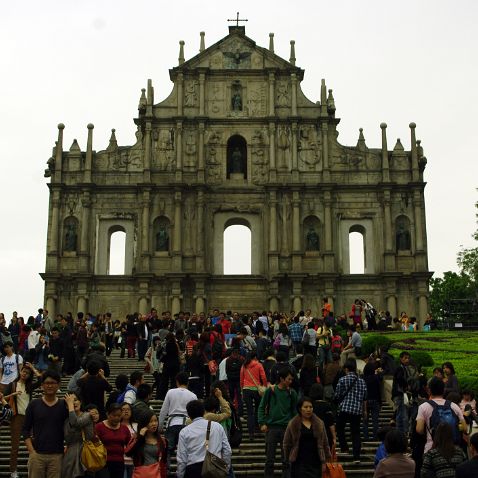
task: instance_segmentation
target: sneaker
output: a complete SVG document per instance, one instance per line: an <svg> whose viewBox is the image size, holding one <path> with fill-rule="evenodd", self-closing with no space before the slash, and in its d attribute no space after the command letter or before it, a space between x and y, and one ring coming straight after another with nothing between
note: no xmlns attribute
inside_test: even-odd
<svg viewBox="0 0 478 478"><path fill-rule="evenodd" d="M17 471L13 471L12 473L11 471L10 478L19 478L18 472Z"/></svg>
<svg viewBox="0 0 478 478"><path fill-rule="evenodd" d="M360 459L354 459L353 462L355 464L360 464L360 462L361 464Z"/></svg>

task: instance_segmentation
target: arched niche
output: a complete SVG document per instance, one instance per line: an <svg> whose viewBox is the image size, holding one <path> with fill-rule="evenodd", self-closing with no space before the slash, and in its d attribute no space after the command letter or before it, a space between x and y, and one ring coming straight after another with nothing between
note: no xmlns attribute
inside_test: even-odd
<svg viewBox="0 0 478 478"><path fill-rule="evenodd" d="M62 247L63 253L77 253L79 245L79 222L77 218L73 216L68 216L70 217L65 218L63 225L62 243Z"/></svg>
<svg viewBox="0 0 478 478"><path fill-rule="evenodd" d="M132 215L121 218L113 217L107 215L98 217L96 231L96 246L95 269L95 274L100 275L107 275L109 271L111 235L117 232L123 232L126 234L125 241L124 267L124 274L128 275L132 274L135 251L135 222Z"/></svg>
<svg viewBox="0 0 478 478"><path fill-rule="evenodd" d="M171 226L169 218L165 216L158 216L153 222L153 227L152 248L155 252L162 253L169 253L171 245Z"/></svg>
<svg viewBox="0 0 478 478"><path fill-rule="evenodd" d="M411 225L410 221L408 217L404 215L399 215L395 221L395 247L397 252L402 251L411 251L412 247L412 242Z"/></svg>
<svg viewBox="0 0 478 478"><path fill-rule="evenodd" d="M224 225L223 242L223 273L226 275L250 275L252 270L252 232L249 223L243 220L238 221L230 220Z"/></svg>
<svg viewBox="0 0 478 478"><path fill-rule="evenodd" d="M307 252L319 252L321 249L320 221L315 215L310 215L305 218L303 222L303 250Z"/></svg>
<svg viewBox="0 0 478 478"><path fill-rule="evenodd" d="M257 275L261 274L262 264L263 237L261 219L259 214L242 213L239 217L236 212L230 212L217 212L214 216L214 227L213 240L209 247L213 258L214 270L214 274L220 275L224 275L224 232L230 225L240 225L245 226L251 230L251 275Z"/></svg>
<svg viewBox="0 0 478 478"><path fill-rule="evenodd" d="M376 265L374 244L373 225L372 219L367 219L342 219L339 228L340 254L340 259L341 269L344 274L350 274L350 234L357 233L363 237L363 251L364 273L367 274L371 274L375 273Z"/></svg>
<svg viewBox="0 0 478 478"><path fill-rule="evenodd" d="M247 143L244 137L240 135L233 135L228 139L227 146L227 179L247 179Z"/></svg>
<svg viewBox="0 0 478 478"><path fill-rule="evenodd" d="M109 239L108 243L107 275L125 275L126 255L126 232L122 226L112 226L108 232Z"/></svg>

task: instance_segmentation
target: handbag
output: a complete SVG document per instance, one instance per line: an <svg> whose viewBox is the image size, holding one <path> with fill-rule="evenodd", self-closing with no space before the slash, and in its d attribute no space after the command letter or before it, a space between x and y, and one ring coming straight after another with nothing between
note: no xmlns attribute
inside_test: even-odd
<svg viewBox="0 0 478 478"><path fill-rule="evenodd" d="M105 447L102 442L98 439L95 441L85 439L84 429L82 433L83 444L81 452L81 462L87 471L95 472L100 470L106 466L107 455L107 451Z"/></svg>
<svg viewBox="0 0 478 478"><path fill-rule="evenodd" d="M133 478L161 478L161 470L159 461L149 465L135 466L133 473Z"/></svg>
<svg viewBox="0 0 478 478"><path fill-rule="evenodd" d="M265 393L267 389L267 387L257 383L254 377L247 367L246 370L248 373L254 384L257 388L259 395L262 397Z"/></svg>
<svg viewBox="0 0 478 478"><path fill-rule="evenodd" d="M323 478L346 478L346 475L344 470L341 464L334 462L336 463L326 463L326 468L324 473L323 474Z"/></svg>
<svg viewBox="0 0 478 478"><path fill-rule="evenodd" d="M208 451L211 423L210 419L207 426L206 441L205 445L206 447L206 453L202 468L201 474L202 478L226 478L228 471L229 467L228 463L221 458Z"/></svg>

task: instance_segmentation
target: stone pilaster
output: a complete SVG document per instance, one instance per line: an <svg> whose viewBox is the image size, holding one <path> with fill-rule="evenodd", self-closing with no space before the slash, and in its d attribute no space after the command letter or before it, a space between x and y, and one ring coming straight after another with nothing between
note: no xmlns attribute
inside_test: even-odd
<svg viewBox="0 0 478 478"><path fill-rule="evenodd" d="M413 197L414 216L415 222L415 234L416 252L423 252L423 236L422 213L421 206L422 204L420 191L416 190L415 189Z"/></svg>
<svg viewBox="0 0 478 478"><path fill-rule="evenodd" d="M334 254L332 240L332 196L330 191L326 190L324 193L324 223L325 245L325 250L323 255L324 259L324 272L334 272Z"/></svg>
<svg viewBox="0 0 478 478"><path fill-rule="evenodd" d="M141 248L142 266L142 270L146 272L149 271L150 263L150 189L144 189L142 196L142 205L141 242L142 246Z"/></svg>
<svg viewBox="0 0 478 478"><path fill-rule="evenodd" d="M293 121L291 125L292 143L291 148L292 146L292 177L293 181L298 181L298 137L297 139L298 131L298 127L297 122Z"/></svg>
<svg viewBox="0 0 478 478"><path fill-rule="evenodd" d="M270 72L269 75L268 83L269 91L269 116L272 116L271 117L275 115L275 77L273 72Z"/></svg>
<svg viewBox="0 0 478 478"><path fill-rule="evenodd" d="M200 72L199 77L199 116L204 116L205 114L205 74Z"/></svg>
<svg viewBox="0 0 478 478"><path fill-rule="evenodd" d="M291 73L291 113L293 117L297 117L297 77L295 73Z"/></svg>
<svg viewBox="0 0 478 478"><path fill-rule="evenodd" d="M204 249L205 238L204 236L205 232L204 225L204 191L199 190L197 194L197 217L196 228L197 226L196 235L196 272L203 272L205 267L204 258L205 260Z"/></svg>
<svg viewBox="0 0 478 478"><path fill-rule="evenodd" d="M322 142L323 164L323 180L327 182L330 181L330 172L329 159L328 136L328 125L326 122L322 122L321 125Z"/></svg>
<svg viewBox="0 0 478 478"><path fill-rule="evenodd" d="M174 197L174 227L173 250L173 268L175 272L181 271L182 255L182 213L182 195L180 191L176 191Z"/></svg>
<svg viewBox="0 0 478 478"><path fill-rule="evenodd" d="M276 128L274 123L270 121L269 126L269 158L270 162L269 167L270 165L269 180L273 183L276 179L276 154L275 156L276 150Z"/></svg>
<svg viewBox="0 0 478 478"><path fill-rule="evenodd" d="M151 181L151 128L151 122L147 121L145 126L144 141L144 161L143 180L146 184Z"/></svg>
<svg viewBox="0 0 478 478"><path fill-rule="evenodd" d="M176 180L181 182L182 178L182 166L183 168L182 159L182 132L182 122L178 121L176 125Z"/></svg>
<svg viewBox="0 0 478 478"><path fill-rule="evenodd" d="M300 222L300 191L293 191L292 208L292 223L293 236L292 234L293 242L292 240L293 248L293 263L292 267L293 271L300 272L302 264L301 257L301 230L302 230Z"/></svg>
<svg viewBox="0 0 478 478"><path fill-rule="evenodd" d="M89 272L90 265L89 258L89 248L90 240L89 242L90 224L91 200L89 191L84 191L81 201L82 209L81 227L80 248L80 272Z"/></svg>
<svg viewBox="0 0 478 478"><path fill-rule="evenodd" d="M273 274L277 273L278 269L278 251L277 228L277 198L276 191L274 190L269 192L269 212L270 216L269 225L269 272Z"/></svg>
<svg viewBox="0 0 478 478"><path fill-rule="evenodd" d="M203 122L200 122L198 126L198 173L197 177L198 183L204 183L205 179L205 173L204 150L204 138L205 126Z"/></svg>
<svg viewBox="0 0 478 478"><path fill-rule="evenodd" d="M384 253L385 267L385 271L391 271L395 270L395 253L393 249L392 225L391 216L391 209L390 190L386 189L383 193L383 201L384 223L384 235L385 249Z"/></svg>
<svg viewBox="0 0 478 478"><path fill-rule="evenodd" d="M179 116L183 116L183 97L184 81L183 74L179 72L177 79L177 115Z"/></svg>

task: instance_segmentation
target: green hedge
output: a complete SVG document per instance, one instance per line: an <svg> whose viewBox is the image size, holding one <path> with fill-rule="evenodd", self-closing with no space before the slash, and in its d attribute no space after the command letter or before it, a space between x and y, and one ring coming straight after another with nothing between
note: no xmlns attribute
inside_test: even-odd
<svg viewBox="0 0 478 478"><path fill-rule="evenodd" d="M380 348L386 347L390 349L392 342L389 338L384 335L375 335L371 336L367 336L363 337L362 342L362 348L361 352L362 356L367 357L372 354L376 352Z"/></svg>

